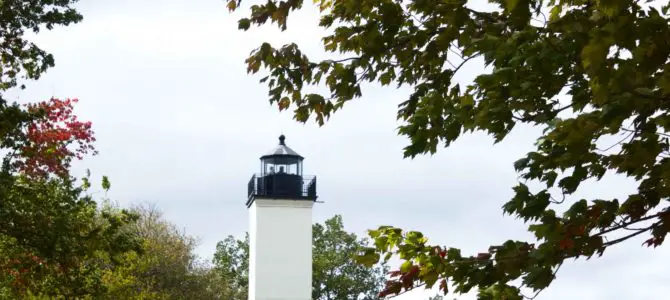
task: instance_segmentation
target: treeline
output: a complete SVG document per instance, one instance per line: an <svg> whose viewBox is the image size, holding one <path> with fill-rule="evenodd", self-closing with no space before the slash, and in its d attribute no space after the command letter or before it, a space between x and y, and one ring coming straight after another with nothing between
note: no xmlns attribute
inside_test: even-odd
<svg viewBox="0 0 670 300"><path fill-rule="evenodd" d="M104 175L99 182L92 181L90 172L78 180L70 174L70 162L95 152L91 123L78 120L71 111L76 100L51 99L44 102L22 106L0 102L0 145L2 149L2 164L0 172L0 299L218 299L235 300L247 299L248 277L248 238L236 239L231 236L217 244L213 261L204 261L195 254L196 239L166 220L154 205L139 205L123 208L104 198L94 199L93 195L105 195L112 185ZM314 225L314 299L375 299L383 285L386 267L381 265L370 268L354 263L352 256L368 243L344 230L340 216L335 216L324 223Z"/></svg>
<svg viewBox="0 0 670 300"><path fill-rule="evenodd" d="M94 207L95 202L91 202L89 218L74 219L68 228L79 226L84 230L77 232L55 232L60 228L52 227L43 230L52 231L53 241L45 237L38 245L59 244L55 255L49 255L50 247L35 247L30 244L24 244L22 239L4 234L0 235L0 273L0 299L216 299L247 300L249 238L237 239L231 236L218 243L211 263L200 258L194 252L197 240L166 220L155 206L145 204L122 209L108 201L102 201L101 205ZM381 265L371 268L356 264L351 258L366 242L343 229L341 216L336 216L320 224L314 224L314 266L313 299L378 299L377 295L383 286L384 278L387 268ZM60 219L59 224L68 224L66 220ZM67 252L73 256L61 255Z"/></svg>

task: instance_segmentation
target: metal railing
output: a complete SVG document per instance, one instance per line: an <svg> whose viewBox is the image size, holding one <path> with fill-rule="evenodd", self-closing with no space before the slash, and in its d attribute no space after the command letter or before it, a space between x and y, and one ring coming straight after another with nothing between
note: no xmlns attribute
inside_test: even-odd
<svg viewBox="0 0 670 300"><path fill-rule="evenodd" d="M263 176L259 174L254 174L251 178L248 184L248 198L257 197L265 197L291 199L317 199L316 188L316 176L305 176L286 174L276 173Z"/></svg>

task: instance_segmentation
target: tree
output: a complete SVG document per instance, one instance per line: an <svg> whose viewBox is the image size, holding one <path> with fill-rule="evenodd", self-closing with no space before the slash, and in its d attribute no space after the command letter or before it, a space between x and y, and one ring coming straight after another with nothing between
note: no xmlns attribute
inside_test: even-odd
<svg viewBox="0 0 670 300"><path fill-rule="evenodd" d="M385 264L368 267L357 264L352 260L355 254L367 246L367 240L358 238L354 233L349 233L344 230L341 216L337 215L320 224L313 224L313 290L312 298L320 300L347 300L356 299L367 300L378 299L377 295L383 286L383 281L387 268ZM219 273L229 287L230 292L225 299L234 299L238 300L247 299L248 282L249 237L247 233L244 240L237 240L232 236L228 236L225 240L218 243L214 257L214 270Z"/></svg>
<svg viewBox="0 0 670 300"><path fill-rule="evenodd" d="M24 38L24 32L52 28L57 25L67 25L79 22L82 18L71 6L77 0L39 0L33 1L5 0L0 2L0 122L0 151L2 158L0 169L0 298L49 297L82 298L99 296L105 291L100 282L101 267L93 262L98 258L108 258L111 266L115 264L117 255L137 249L137 240L122 229L136 217L124 210L109 211L99 208L87 191L90 186L90 175L83 178L81 184L69 174L69 163L95 150L91 144L94 140L90 122L79 122L72 113L72 105L76 100L62 100L53 98L48 101L21 106L16 103L7 103L2 94L7 90L18 86L25 88L23 81L39 79L46 70L54 65L54 57ZM110 186L103 183L105 190Z"/></svg>
<svg viewBox="0 0 670 300"><path fill-rule="evenodd" d="M35 80L40 78L42 74L55 64L53 56L24 38L25 31L32 31L36 33L45 28L49 30L58 25L67 26L81 21L82 17L76 10L71 7L78 0L39 0L26 2L21 0L5 0L0 2L0 53L2 60L0 60L0 146L10 146L13 140L12 136L21 125L30 121L31 115L19 107L16 103L10 104L2 97L2 92L20 85L21 89L25 87L21 80Z"/></svg>
<svg viewBox="0 0 670 300"><path fill-rule="evenodd" d="M339 300L362 299L367 300L378 299L377 295L383 286L384 277L387 270L385 265L369 268L354 263L351 258L359 251L369 243L364 239L359 240L356 234L345 232L341 216L337 215L325 221L323 225L318 223L313 225L313 299L328 300Z"/></svg>
<svg viewBox="0 0 670 300"><path fill-rule="evenodd" d="M93 133L90 129L90 122L79 122L72 113L72 103L77 101L52 99L47 102L29 105L21 111L30 116L29 122L19 124L17 128L8 131L1 146L5 153L0 171L0 250L0 295L12 298L21 298L32 292L48 296L80 297L101 295L105 290L100 283L100 266L90 262L97 257L108 257L112 266L116 263L116 255L138 249L138 239L124 230L126 225L135 221L135 216L124 210L111 211L98 209L96 202L87 192L90 187L90 172L79 184L69 173L69 164L73 158L81 158L90 151L94 151L93 143ZM109 182L103 176L103 189L109 189ZM79 146L72 150L71 145Z"/></svg>
<svg viewBox="0 0 670 300"><path fill-rule="evenodd" d="M225 286L211 269L201 263L194 252L197 242L195 238L178 229L175 225L164 219L162 213L153 205L142 204L134 206L129 210L139 216L138 221L130 226L131 232L142 240L142 252L126 252L121 259L123 263L119 266L107 269L104 275L104 284L109 288L104 299L226 299L221 297Z"/></svg>
<svg viewBox="0 0 670 300"><path fill-rule="evenodd" d="M536 143L536 149L513 164L524 180L513 187L515 194L501 209L529 224L528 230L536 235L536 241L511 240L474 255L462 254L459 249L429 245L421 232L407 232L386 225L370 232L376 244L359 257L361 263L371 264L397 254L404 261L381 295L391 295L423 285L431 287L438 283L445 295L451 285L456 293L464 293L478 287L480 299L520 299L522 285L538 293L551 284L559 267L567 259L602 255L606 248L644 234L647 246L661 246L670 227L670 214L667 203L670 196L670 155L669 151L670 107L670 30L667 3L656 4L639 1L554 1L518 0L490 1L496 8L487 11L470 8L465 1L317 0L321 12L320 27L335 29L323 39L325 50L342 54L320 61L312 61L294 43L275 48L265 42L246 59L249 74L267 68L267 75L261 79L269 87L269 100L283 110L293 107L296 121L306 122L312 117L321 125L348 101L362 96L361 85L364 81L412 87L413 93L399 106L398 117L403 123L397 131L411 142L404 149L404 157L436 152L439 145L448 147L465 132L483 132L502 142L514 127L523 124L545 128ZM637 192L614 199L573 199L581 183L617 173L637 181ZM303 0L270 1L252 6L250 15L238 21L240 30L273 22L284 31L291 11L302 8ZM454 82L454 75L474 59L483 60L487 67L471 82ZM309 87L325 82L326 95L306 92ZM242 3L232 0L227 6L233 11ZM571 205L566 211L555 205L564 201ZM520 278L521 286L510 284Z"/></svg>
<svg viewBox="0 0 670 300"><path fill-rule="evenodd" d="M10 193L0 204L0 211L2 223L0 227L0 298L23 298L31 294L39 295L51 298L58 297L74 298L99 297L105 293L101 273L105 267L95 262L104 258L110 269L119 265L118 255L140 249L137 238L125 230L127 224L132 223L136 216L124 210L111 210L97 207L93 199L88 195L80 195L84 190L63 179L28 179L19 176Z"/></svg>
<svg viewBox="0 0 670 300"><path fill-rule="evenodd" d="M71 7L78 0L39 0L27 2L20 0L3 0L0 4L0 35L2 39L0 43L0 52L2 56L0 80L0 91L4 91L17 85L19 79L38 79L50 67L54 67L54 60L53 56L35 45L24 38L24 33L29 30L36 33L45 28L50 30L56 25L67 25L80 22L83 18L76 10Z"/></svg>
<svg viewBox="0 0 670 300"><path fill-rule="evenodd" d="M249 236L246 232L244 240L236 240L234 236L230 235L223 240L217 243L213 259L214 270L225 282L226 289L227 293L222 297L225 299L248 299L248 281L249 259Z"/></svg>

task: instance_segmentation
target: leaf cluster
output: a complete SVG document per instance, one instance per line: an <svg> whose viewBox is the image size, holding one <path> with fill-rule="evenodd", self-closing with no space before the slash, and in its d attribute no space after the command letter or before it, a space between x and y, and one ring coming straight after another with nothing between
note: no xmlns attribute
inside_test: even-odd
<svg viewBox="0 0 670 300"><path fill-rule="evenodd" d="M67 26L81 21L82 17L72 6L78 0L36 0L32 1L16 0L2 0L0 4L0 92L18 85L20 79L37 80L49 68L54 66L55 62L53 56L26 39L24 35L28 30L36 33L45 28L50 30L59 25Z"/></svg>
<svg viewBox="0 0 670 300"><path fill-rule="evenodd" d="M293 107L296 121L306 122L312 117L321 125L347 102L362 96L361 85L365 82L410 87L414 92L398 106L399 134L408 138L409 144L404 149L405 158L436 152L439 147L448 147L464 133L481 131L502 142L517 125L538 126L545 130L537 139L536 148L513 164L523 181L513 187L514 195L502 208L504 212L528 223L537 240L533 243L513 241L495 245L481 255L462 256L457 249L427 245L421 234L384 226L371 233L377 245L365 252L363 262L372 263L395 254L406 262L381 295L397 294L420 285L431 286L439 282L445 293L451 284L457 294L478 287L481 299L519 299L521 288L508 283L522 277L524 286L539 292L550 284L556 270L565 259L602 255L608 247L646 233L648 246L661 246L670 228L668 206L670 195L670 27L668 12L670 5L627 0L600 1L580 0L489 0L497 9L487 11L471 9L465 1L317 0L321 13L319 26L333 30L322 38L324 48L333 58L314 62L293 43L276 48L265 42L246 59L248 74L267 70L261 81L268 85L270 101L283 110ZM584 182L601 180L606 174L623 174L638 183L637 192L614 199L571 199ZM251 7L251 14L238 23L241 30L271 22L286 30L290 11L302 8L303 1L271 1ZM469 83L456 82L453 77L475 58L488 66ZM304 92L307 87L325 84L328 94ZM555 211L564 200L572 201L565 211ZM229 8L239 9L239 1Z"/></svg>

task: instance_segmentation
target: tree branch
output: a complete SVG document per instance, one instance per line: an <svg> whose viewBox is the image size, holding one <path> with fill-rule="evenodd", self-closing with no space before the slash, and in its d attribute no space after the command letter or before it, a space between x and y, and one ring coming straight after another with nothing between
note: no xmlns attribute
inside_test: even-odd
<svg viewBox="0 0 670 300"><path fill-rule="evenodd" d="M654 228L660 224L660 223L657 222L645 228L643 228L635 232L620 238L610 241L603 243L603 247L607 247L621 242L638 235L650 230Z"/></svg>
<svg viewBox="0 0 670 300"><path fill-rule="evenodd" d="M350 57L338 60L325 60L322 62L333 63L340 63L353 60L358 60L362 58L363 57L359 56L357 57Z"/></svg>
<svg viewBox="0 0 670 300"><path fill-rule="evenodd" d="M656 132L656 134L658 134L660 136L666 137L670 138L670 134L661 132ZM631 129L625 128L621 128L622 131L633 132L634 132L636 131Z"/></svg>
<svg viewBox="0 0 670 300"><path fill-rule="evenodd" d="M551 200L549 201L555 204L559 204L563 203L566 197L566 196L565 192L562 192L562 199L560 201L555 199L551 194L550 197Z"/></svg>
<svg viewBox="0 0 670 300"><path fill-rule="evenodd" d="M626 140L630 138L637 132L631 130L626 136L617 142L613 144L605 149L601 150L602 149L598 149L598 151L605 152L606 152L610 150L615 147L615 146L620 145ZM633 136L632 138L634 138Z"/></svg>
<svg viewBox="0 0 670 300"><path fill-rule="evenodd" d="M453 70L454 74L466 63L470 60L480 55L479 53L471 55L467 58L466 58Z"/></svg>
<svg viewBox="0 0 670 300"><path fill-rule="evenodd" d="M632 221L627 222L623 222L616 226L610 227L609 229L603 230L592 236L599 236L616 230L621 229L636 223L652 219L660 216L663 212L660 212L655 214L651 215ZM647 228L643 228L643 230L648 230Z"/></svg>

